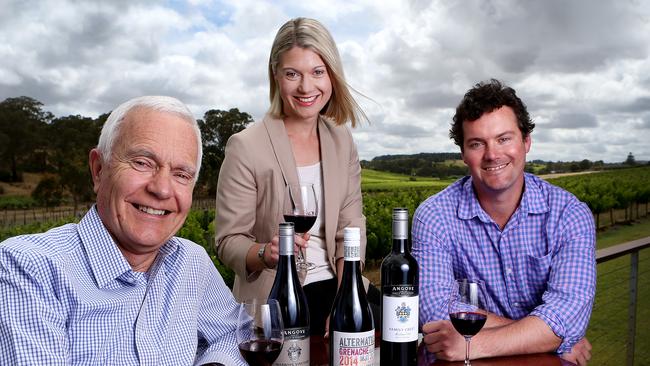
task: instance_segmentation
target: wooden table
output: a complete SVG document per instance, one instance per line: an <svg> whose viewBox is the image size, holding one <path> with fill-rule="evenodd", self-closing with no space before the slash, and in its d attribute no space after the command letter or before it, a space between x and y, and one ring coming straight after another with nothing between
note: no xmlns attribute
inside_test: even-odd
<svg viewBox="0 0 650 366"><path fill-rule="evenodd" d="M509 356L472 360L471 362L472 366L571 366L575 364L564 360L555 354L545 353L541 354L520 355L514 356ZM438 360L432 363L428 364L422 361L418 357L418 366L424 366L428 365L437 366L464 366L464 361L452 362Z"/></svg>
<svg viewBox="0 0 650 366"><path fill-rule="evenodd" d="M472 360L472 366L570 366L574 364L561 359L558 355L547 353L540 354L522 355ZM310 336L310 366L329 366L329 340L319 336ZM465 362L451 362L439 360L431 360L426 356L423 346L418 351L418 366L463 366ZM376 338L375 359L378 366L380 338L377 333Z"/></svg>

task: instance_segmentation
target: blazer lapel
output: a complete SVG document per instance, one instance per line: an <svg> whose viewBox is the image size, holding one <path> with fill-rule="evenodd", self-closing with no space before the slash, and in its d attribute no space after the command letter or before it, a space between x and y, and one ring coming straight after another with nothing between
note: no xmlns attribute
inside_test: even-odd
<svg viewBox="0 0 650 366"><path fill-rule="evenodd" d="M320 144L323 186L324 203L325 229L325 233L327 249L328 253L332 253L331 258L335 252L335 240L337 223L339 195L339 186L335 177L343 175L347 177L347 166L341 167L337 165L338 160L337 154L330 130L331 126L321 117L318 123L319 138Z"/></svg>
<svg viewBox="0 0 650 366"><path fill-rule="evenodd" d="M289 184L298 184L299 180L297 174L296 165L289 139L282 120L266 115L263 120L263 123L267 131L273 151L280 167L285 184L285 186ZM283 195L285 192L277 192Z"/></svg>

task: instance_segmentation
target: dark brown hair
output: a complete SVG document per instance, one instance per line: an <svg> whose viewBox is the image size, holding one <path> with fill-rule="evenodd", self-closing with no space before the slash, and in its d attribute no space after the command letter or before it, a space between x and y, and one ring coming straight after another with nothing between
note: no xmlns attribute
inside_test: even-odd
<svg viewBox="0 0 650 366"><path fill-rule="evenodd" d="M499 81L495 79L490 79L492 80L479 82L471 89L466 93L456 109L449 135L460 148L463 151L464 134L463 129L463 123L467 121L470 122L479 119L484 113L488 113L505 106L512 108L517 119L519 129L522 133L522 137L525 138L531 133L535 126L530 117L525 104L521 100L516 94L514 89L503 84Z"/></svg>

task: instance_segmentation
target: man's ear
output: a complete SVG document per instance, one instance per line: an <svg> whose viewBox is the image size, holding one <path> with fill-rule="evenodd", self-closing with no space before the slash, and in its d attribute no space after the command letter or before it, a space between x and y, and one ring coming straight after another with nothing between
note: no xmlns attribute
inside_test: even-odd
<svg viewBox="0 0 650 366"><path fill-rule="evenodd" d="M525 150L527 154L529 151L532 143L532 139L530 134L528 134L524 139Z"/></svg>
<svg viewBox="0 0 650 366"><path fill-rule="evenodd" d="M103 160L101 154L97 148L95 148L90 151L89 156L89 165L92 178L93 182L93 189L96 194L98 191L101 180L101 175L103 167L104 168L103 164Z"/></svg>

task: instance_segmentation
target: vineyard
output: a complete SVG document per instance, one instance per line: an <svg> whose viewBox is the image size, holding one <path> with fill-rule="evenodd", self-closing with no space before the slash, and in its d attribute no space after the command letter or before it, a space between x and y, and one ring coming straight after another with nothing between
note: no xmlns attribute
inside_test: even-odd
<svg viewBox="0 0 650 366"><path fill-rule="evenodd" d="M571 192L588 205L592 211L598 228L603 229L618 223L627 223L632 220L647 216L650 197L650 166L636 168L624 169L587 174L575 175L549 179L550 182ZM365 170L362 174L362 187L368 237L367 258L370 262L381 259L390 249L392 207L407 207L411 216L417 206L429 196L438 192L454 181L417 178L416 182L407 176Z"/></svg>
<svg viewBox="0 0 650 366"><path fill-rule="evenodd" d="M650 198L650 166L555 178L548 181L568 190L590 206L599 228L598 249L641 237L650 236L650 218L648 214L648 202ZM407 207L411 216L421 201L447 187L453 180L430 179L366 170L362 172L362 189L368 236L366 275L378 283L378 267L381 260L391 248L391 216L393 207ZM629 276L629 258L623 257L598 266L597 292L592 317L587 335L594 348L591 365L615 365L625 351L626 313ZM70 208L58 208L49 210L39 209L6 210L0 213L0 241L12 236L28 233L41 232L64 223L77 220L81 212L75 216ZM215 202L213 198L194 200L193 208L178 235L204 246L227 283L231 285L234 279L233 272L220 263L216 257L213 242L214 234ZM645 319L650 318L650 251L641 252L638 301L637 348L637 364L644 365L650 354L650 327ZM638 221L639 225L619 225L609 230L613 224L625 224Z"/></svg>
<svg viewBox="0 0 650 366"><path fill-rule="evenodd" d="M593 174L562 177L548 180L554 184L560 186L576 195L580 200L588 204L596 220L596 227L601 228L601 218L603 214L609 215L609 224L615 223L614 210L624 210L624 222L647 215L650 198L650 167L638 167L640 168L624 169Z"/></svg>
<svg viewBox="0 0 650 366"><path fill-rule="evenodd" d="M550 182L566 189L588 204L594 214L598 229L602 229L617 223L626 223L647 215L650 198L650 167L643 167L561 177L548 180ZM364 211L367 221L368 244L366 256L370 265L379 260L390 250L391 236L391 215L393 207L406 207L411 215L422 201L445 188L455 180L414 177L365 169L362 172L362 186ZM37 208L9 209L0 210L0 235L0 239L6 238L8 233L27 232L35 226L46 227L53 222L72 221L81 216L90 205L86 205L76 213L72 207L60 207L48 209ZM188 219L181 232L194 237L205 237L213 234L214 228L208 226L214 216L215 203L213 198L195 199L193 206L194 212ZM203 215L208 218L200 218L201 225L191 222L196 215ZM195 234L191 230L201 231ZM30 228L23 231L21 227ZM190 225L192 229L188 232Z"/></svg>

